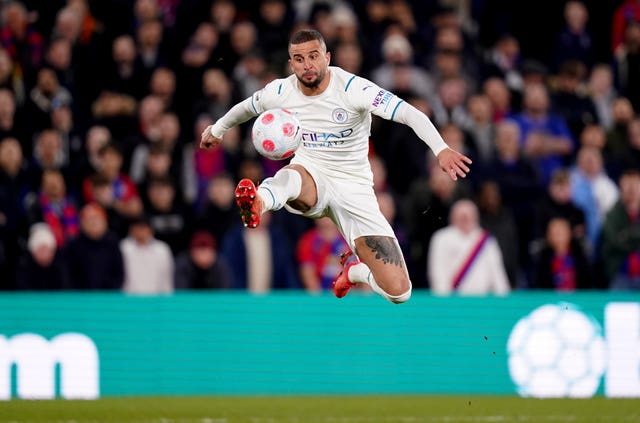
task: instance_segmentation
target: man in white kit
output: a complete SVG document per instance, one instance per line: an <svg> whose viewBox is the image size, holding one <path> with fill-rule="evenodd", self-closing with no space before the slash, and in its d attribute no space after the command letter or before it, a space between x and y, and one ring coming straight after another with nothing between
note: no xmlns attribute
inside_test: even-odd
<svg viewBox="0 0 640 423"><path fill-rule="evenodd" d="M236 198L244 225L250 228L257 227L264 212L284 207L291 212L313 218L327 216L333 220L355 254L347 252L342 260L343 270L334 282L334 294L340 299L357 283L366 283L377 293L394 303L403 303L411 297L411 284L404 259L393 230L381 213L373 189L372 174L368 159L371 114L410 126L436 155L440 166L454 180L467 174L472 160L448 147L426 115L393 94L379 87L370 81L329 65L331 56L319 31L304 29L293 34L289 42L289 61L293 74L286 78L274 80L248 98L233 107L213 125L203 131L200 147L206 149L220 145L225 131L269 109L283 107L295 113L301 124L302 142L290 164L262 182L257 189L249 179L241 180L236 189Z"/></svg>

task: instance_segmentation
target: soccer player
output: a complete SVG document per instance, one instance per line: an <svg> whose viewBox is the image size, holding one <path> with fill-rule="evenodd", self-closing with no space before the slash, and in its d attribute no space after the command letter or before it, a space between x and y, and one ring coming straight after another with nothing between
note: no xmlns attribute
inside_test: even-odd
<svg viewBox="0 0 640 423"><path fill-rule="evenodd" d="M340 299L357 283L366 283L377 293L394 303L403 303L411 297L411 284L404 259L393 230L380 211L373 188L372 174L368 158L369 139L372 114L410 126L436 155L440 166L454 180L467 174L472 160L448 147L426 115L388 91L367 80L330 65L330 54L319 31L304 29L293 34L288 44L289 62L293 74L286 78L274 80L248 98L234 106L214 124L203 130L200 148L212 148L221 143L225 131L269 109L283 107L295 113L301 124L302 142L290 164L262 182L258 188L248 179L241 180L236 189L236 198L244 225L250 228L257 227L264 212L285 207L288 211L311 218L327 216L333 220L352 249L342 259L343 269L333 284L334 294Z"/></svg>

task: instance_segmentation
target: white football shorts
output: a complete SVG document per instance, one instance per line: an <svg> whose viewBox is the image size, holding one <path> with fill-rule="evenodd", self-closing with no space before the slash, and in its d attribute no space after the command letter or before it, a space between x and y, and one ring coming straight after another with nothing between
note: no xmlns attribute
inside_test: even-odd
<svg viewBox="0 0 640 423"><path fill-rule="evenodd" d="M381 212L372 186L356 182L352 180L326 176L313 165L305 163L304 166L316 183L318 199L317 204L305 213L286 205L284 206L289 212L311 218L329 217L336 225L351 248L355 253L355 239L364 236L385 236L395 238L393 229Z"/></svg>

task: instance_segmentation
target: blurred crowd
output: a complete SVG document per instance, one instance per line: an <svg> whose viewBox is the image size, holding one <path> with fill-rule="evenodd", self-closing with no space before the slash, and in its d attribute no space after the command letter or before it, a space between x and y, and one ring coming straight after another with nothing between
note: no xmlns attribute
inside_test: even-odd
<svg viewBox="0 0 640 423"><path fill-rule="evenodd" d="M0 10L0 290L117 290L145 294L168 293L178 289L241 289L258 292L282 289L326 290L340 270L339 255L348 247L329 219L309 220L281 211L266 215L259 229L243 229L235 205L234 186L241 177L259 181L285 164L258 157L248 139L251 121L227 132L222 148L199 150L200 132L234 105L272 80L288 75L287 39L294 29L316 27L326 39L332 63L387 88L429 115L447 143L475 160L469 178L453 182L435 166L434 156L409 127L374 118L371 138L370 159L381 209L394 228L405 254L414 287L439 293L502 294L515 290L640 289L640 0L586 0L518 2L491 0L98 0L2 0Z"/></svg>

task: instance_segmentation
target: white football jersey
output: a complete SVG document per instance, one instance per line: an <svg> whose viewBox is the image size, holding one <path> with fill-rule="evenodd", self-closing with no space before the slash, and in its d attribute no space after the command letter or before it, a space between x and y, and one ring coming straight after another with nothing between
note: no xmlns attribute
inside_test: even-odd
<svg viewBox="0 0 640 423"><path fill-rule="evenodd" d="M300 164L311 163L331 177L352 178L364 183L372 184L372 175L368 161L369 141L372 113L385 119L392 120L402 100L392 93L365 79L347 72L340 68L329 66L331 75L329 85L324 92L316 96L305 96L298 88L298 81L295 75L273 81L251 96L251 106L256 114L279 106L295 113L301 125L302 142L291 162Z"/></svg>

